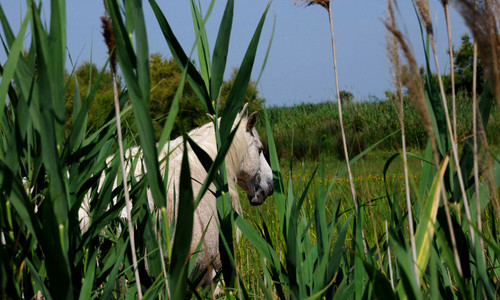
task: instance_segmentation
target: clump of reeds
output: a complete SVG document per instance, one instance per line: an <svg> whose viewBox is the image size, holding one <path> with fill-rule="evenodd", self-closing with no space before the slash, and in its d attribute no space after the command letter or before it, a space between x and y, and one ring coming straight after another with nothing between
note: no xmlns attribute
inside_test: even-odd
<svg viewBox="0 0 500 300"><path fill-rule="evenodd" d="M394 17L394 13L392 10L392 5L389 5L389 20L385 22L386 28L392 37L389 38L391 46L389 45L391 57L398 54L394 49L396 44L398 44L406 58L409 72L401 73L405 76L404 80L421 118L424 125L427 130L433 151L435 166L441 166L441 158L437 143L437 135L433 128L431 111L429 111L421 76L415 58L407 40L397 26ZM444 189L440 189L441 197L444 204L451 241L453 251L458 271L461 274L460 260L456 244L456 240L452 225L452 221L447 200ZM417 0L416 3L420 16L426 29L430 36L434 51L436 64L437 60L435 49L435 45L432 34L433 31L427 2L422 0ZM446 100L442 86L441 77L439 79L444 108L448 125L450 125L446 107ZM415 266L417 275L421 273L416 266L418 263L416 249L412 249ZM458 171L460 171L460 166L458 162L458 154L454 151L454 155ZM448 126L451 141L452 139L452 145L456 145L451 131L451 126ZM441 177L438 177L439 181L439 186L443 187L443 181ZM464 188L462 188L462 195L466 194ZM409 223L414 222L410 218ZM439 78L439 67L437 67ZM412 209L409 205L408 210ZM466 201L466 196L463 200ZM457 148L453 146L454 150Z"/></svg>
<svg viewBox="0 0 500 300"><path fill-rule="evenodd" d="M480 56L486 73L487 83L489 88L493 94L497 104L497 109L500 109L500 38L499 34L500 18L500 5L498 1L486 0L455 0L453 3L465 21L472 33L474 38L473 55L473 93L472 97L473 113L473 130L472 128L473 140L474 166L473 172L475 181L476 201L476 208L478 212L477 221L477 225L480 232L482 228L481 216L479 212L479 199L478 195L479 185L479 148L478 144L480 139L484 147L487 147L488 142L485 137L482 116L478 113L479 105L477 99L476 89L477 83L477 57ZM497 218L500 218L500 211L499 200L493 184L491 171L485 172L491 196L493 206L495 209ZM485 161L490 170L492 165L490 155L485 151ZM483 240L480 236L481 249L484 249Z"/></svg>

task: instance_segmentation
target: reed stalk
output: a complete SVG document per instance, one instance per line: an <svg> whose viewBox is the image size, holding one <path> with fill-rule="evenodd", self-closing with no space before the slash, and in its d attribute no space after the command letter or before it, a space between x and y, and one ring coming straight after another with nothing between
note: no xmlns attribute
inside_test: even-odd
<svg viewBox="0 0 500 300"><path fill-rule="evenodd" d="M449 11L449 7L448 0L442 0L442 2L444 9L447 28L448 42L449 50L450 68L451 86L452 108L453 132L455 140L457 140L457 123L456 100L455 83L454 68L454 64L453 49L452 40L451 27Z"/></svg>
<svg viewBox="0 0 500 300"><path fill-rule="evenodd" d="M108 53L110 56L110 65L112 80L114 105L117 129L117 140L119 148L120 163L122 175L122 182L124 189L124 194L126 206L125 206L127 217L127 221L130 240L130 244L133 266L138 296L138 300L143 298L141 286L135 245L134 228L132 222L132 218L131 214L132 208L127 181L127 172L125 164L125 159L121 123L120 108L118 92L116 76L117 70L117 60L115 52L116 45L115 45L112 27L109 17L101 17L104 38L108 48Z"/></svg>
<svg viewBox="0 0 500 300"><path fill-rule="evenodd" d="M480 188L479 176L478 153L478 129L477 124L478 116L477 109L478 111L477 94L477 44L474 39L473 48L473 75L472 98L472 119L473 153L473 168L474 182L475 194L477 226L479 232L482 232L482 223L480 201L480 193L479 186ZM483 261L486 262L486 259L484 251L484 242L480 234L478 234L479 244ZM473 14L475 19L475 13L476 5L474 5L474 10Z"/></svg>
<svg viewBox="0 0 500 300"><path fill-rule="evenodd" d="M354 184L354 179L352 173L347 146L346 138L343 120L342 107L342 102L340 96L340 92L338 76L337 65L335 42L333 22L332 9L332 4L330 0L308 0L304 1L298 0L294 3L301 2L305 2L306 6L318 5L326 9L328 13L331 37L334 68L334 76L336 89L337 105L339 117L339 122L341 133L343 148L344 156L346 163L351 193L352 196L356 214L360 213L359 212L359 206L357 200L356 192ZM365 237L364 230L361 230L362 236L365 255L366 255L368 251Z"/></svg>
<svg viewBox="0 0 500 300"><path fill-rule="evenodd" d="M408 171L408 165L406 145L404 110L404 102L402 90L403 87L401 77L401 68L398 47L398 43L394 35L388 33L387 38L389 60L391 64L395 91L396 91L396 103L393 103L398 116L401 132L401 139L403 163L405 187L405 193L408 215L408 221L411 247L415 274L418 274L417 258L417 254L415 242L415 231L413 223L413 216ZM392 28L396 28L396 24L392 0L388 0L388 6L389 18L388 22ZM417 278L417 284L420 285L418 275Z"/></svg>
<svg viewBox="0 0 500 300"><path fill-rule="evenodd" d="M356 213L359 211L353 177L349 162L349 156L347 148L346 138L344 126L343 122L342 107L342 101L340 96L340 92L338 76L338 72L336 54L335 42L334 33L333 20L331 8L331 3L328 8L329 19L331 36L332 46L332 50L334 66L334 73L337 97L337 102L339 117L339 121L344 152L347 170L350 183L350 187L354 205Z"/></svg>
<svg viewBox="0 0 500 300"><path fill-rule="evenodd" d="M335 44L334 32L332 12L332 5L330 1L328 1L328 11L330 27L332 46L332 50L334 66L334 73L336 89L337 97L337 104L339 116L339 121L344 152L344 155L349 179L350 187L356 214L359 215L359 206L357 201L356 192L354 184L354 179L352 173L347 146L346 138L343 121L342 110L342 105L340 96L340 92L337 67L336 51ZM366 256L368 252L364 231L362 228L361 233L365 256Z"/></svg>

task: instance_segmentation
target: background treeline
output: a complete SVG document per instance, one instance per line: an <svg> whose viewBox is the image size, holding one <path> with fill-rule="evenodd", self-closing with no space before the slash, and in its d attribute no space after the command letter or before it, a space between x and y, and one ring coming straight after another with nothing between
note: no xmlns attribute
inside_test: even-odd
<svg viewBox="0 0 500 300"><path fill-rule="evenodd" d="M277 106L267 107L279 158L287 158L293 156L298 159L317 160L322 154L343 157L343 151L337 110L333 101L314 104L299 104L291 106ZM398 130L400 126L393 104L394 96L391 92L387 91L383 100L372 96L368 101L354 101L354 95L348 91L340 91L343 104L347 142L352 155L356 154ZM150 56L151 97L149 111L152 117L156 138L159 136L182 76L181 72L174 60L155 53ZM457 92L457 119L464 121L457 125L458 135L461 141L468 137L472 122L472 114L469 108L471 103L473 45L469 36L463 34L460 46L453 50L455 67L455 88ZM179 115L174 126L172 137L208 122L203 107L190 86L186 84L181 101ZM93 132L102 127L105 122L113 117L111 75L107 71L102 79L95 99L90 108L88 123L89 132ZM427 136L406 89L405 114L407 133L407 144L410 148L419 149L426 146ZM68 91L73 91L76 77L81 95L88 91L89 83L94 84L99 70L96 65L85 62L78 66L73 74ZM260 95L255 83L251 81L243 102L250 102L250 111L261 110L265 101ZM500 145L500 120L495 109L486 133L488 141L495 146ZM229 78L223 83L220 94L224 104L233 84L238 70L234 69ZM379 149L391 150L399 144L399 135L394 135L379 145ZM68 92L66 110L67 126L73 121L73 93ZM445 91L451 94L451 75L447 74L443 76ZM478 68L478 83L484 82L484 72L479 59ZM262 122L257 129L262 133L262 141L267 142L266 131ZM124 122L134 123L130 114L125 116ZM478 92L484 88L479 83Z"/></svg>
<svg viewBox="0 0 500 300"><path fill-rule="evenodd" d="M158 53L150 54L150 77L151 87L149 111L152 118L156 138L158 139L162 130L176 92L182 77L182 73L173 58L167 58ZM113 94L110 70L106 70L101 80L94 100L90 107L87 126L90 133L95 132L114 116L113 103ZM207 123L209 120L205 114L205 110L190 85L185 85L179 111L172 132L173 138L184 132ZM74 90L76 81L81 95L87 95L90 86L95 85L100 70L94 63L82 62L71 75L65 75L70 77L68 91L66 95L66 128L70 128L74 120L73 116ZM250 111L260 110L265 100L258 97L258 92L254 82L250 82L244 101L250 103ZM238 70L233 69L228 80L224 81L220 91L221 105L223 106L232 87ZM133 123L133 114L125 114L123 122ZM123 81L118 77L118 91L123 92Z"/></svg>
<svg viewBox="0 0 500 300"><path fill-rule="evenodd" d="M279 158L288 158L293 155L297 159L317 160L321 155L334 155L339 158L343 158L343 151L337 111L333 102L326 102L317 104L301 104L290 107L269 107L268 112ZM381 100L366 102L348 102L343 105L343 113L347 142L352 155L358 154L367 147L376 143L399 129L399 122L391 100ZM419 117L413 105L405 104L405 123L407 130L407 146L414 149L421 149L426 147L427 135ZM468 137L472 122L472 114L469 108L471 104L471 99L464 95L457 98L457 118L461 120L457 128L459 141L463 141ZM491 147L500 145L500 119L497 110L492 110L486 134ZM378 149L391 150L399 146L400 135L393 135L378 146ZM265 132L261 127L262 139L266 141Z"/></svg>

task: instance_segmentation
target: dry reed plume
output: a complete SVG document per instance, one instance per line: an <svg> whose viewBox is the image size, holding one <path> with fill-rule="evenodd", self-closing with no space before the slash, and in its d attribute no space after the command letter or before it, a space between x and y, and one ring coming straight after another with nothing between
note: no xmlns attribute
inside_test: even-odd
<svg viewBox="0 0 500 300"><path fill-rule="evenodd" d="M116 73L117 69L117 57L115 49L116 44L115 41L114 35L112 29L111 21L108 16L101 16L101 21L102 25L101 25L103 37L108 49L108 55L110 55L110 65L111 71L112 73Z"/></svg>
<svg viewBox="0 0 500 300"><path fill-rule="evenodd" d="M478 47L478 53L481 58L490 87L495 97L497 105L497 109L500 109L500 38L499 34L500 18L500 4L495 0L455 0L452 2L464 19L466 24L472 32Z"/></svg>
<svg viewBox="0 0 500 300"><path fill-rule="evenodd" d="M408 72L401 72L401 81L405 83L412 97L411 99L415 102L415 106L423 124L431 140L431 143L434 151L437 151L436 135L433 128L430 113L427 107L423 86L417 62L414 56L408 41L399 29L391 24L386 22L384 22L386 28L389 32L399 44L408 64Z"/></svg>

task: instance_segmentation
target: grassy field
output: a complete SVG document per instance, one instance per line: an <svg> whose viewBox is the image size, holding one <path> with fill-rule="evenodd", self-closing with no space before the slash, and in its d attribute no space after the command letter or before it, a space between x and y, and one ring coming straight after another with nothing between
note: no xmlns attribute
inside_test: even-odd
<svg viewBox="0 0 500 300"><path fill-rule="evenodd" d="M319 160L322 155L343 158L343 152L338 117L338 111L332 101L315 104L300 104L288 107L275 106L267 108L279 159L287 159L292 156L299 160ZM401 129L393 100L383 99L371 102L348 102L343 105L344 115L344 123L348 145L351 155L356 154ZM406 99L404 108L407 146L411 149L423 149L426 145L428 137L413 103ZM457 127L458 136L461 143L469 136L472 123L471 98L462 95L457 98L457 117L460 121ZM498 110L492 110L486 134L490 146L498 148L500 144L500 119ZM396 134L384 141L377 149L388 151L396 150L400 147L400 135ZM264 142L267 137L263 121L259 126Z"/></svg>
<svg viewBox="0 0 500 300"><path fill-rule="evenodd" d="M382 151L374 150L352 166L355 185L361 204L367 212L364 216L364 225L367 229L366 236L368 244L376 248L375 239L385 239L386 233L384 224L391 219L391 210L387 198L388 194L398 202L401 212L406 213L404 198L404 180L403 165L400 158L396 158L384 174L384 167L393 153L386 150ZM340 220L345 222L354 209L349 184L349 180L346 174L337 176L345 167L345 161L330 155L323 155L324 157L317 161L294 160L291 162L283 159L279 162L282 167L284 181L293 186L293 194L300 195L312 178L303 206L303 219L309 219L313 217L316 206L316 199L319 188L322 184L334 182L333 187L324 208L329 221L337 211L341 215ZM276 241L282 241L275 200L272 196L261 206L257 207L251 206L245 199L245 195L241 194L244 219L261 229L264 221L269 230L271 237ZM243 236L236 249L237 260L240 266L241 275L246 279L249 287L255 294L259 298L263 296L259 288L257 276L261 276L263 272L258 252L252 244ZM411 171L410 175L413 185L418 186L422 167L422 161L413 158L409 163ZM286 253L285 245L274 245L281 248L282 254ZM348 235L346 244L347 250L351 248L348 241L353 238ZM324 167L324 177L320 175L319 167ZM374 249L375 253L380 250Z"/></svg>

